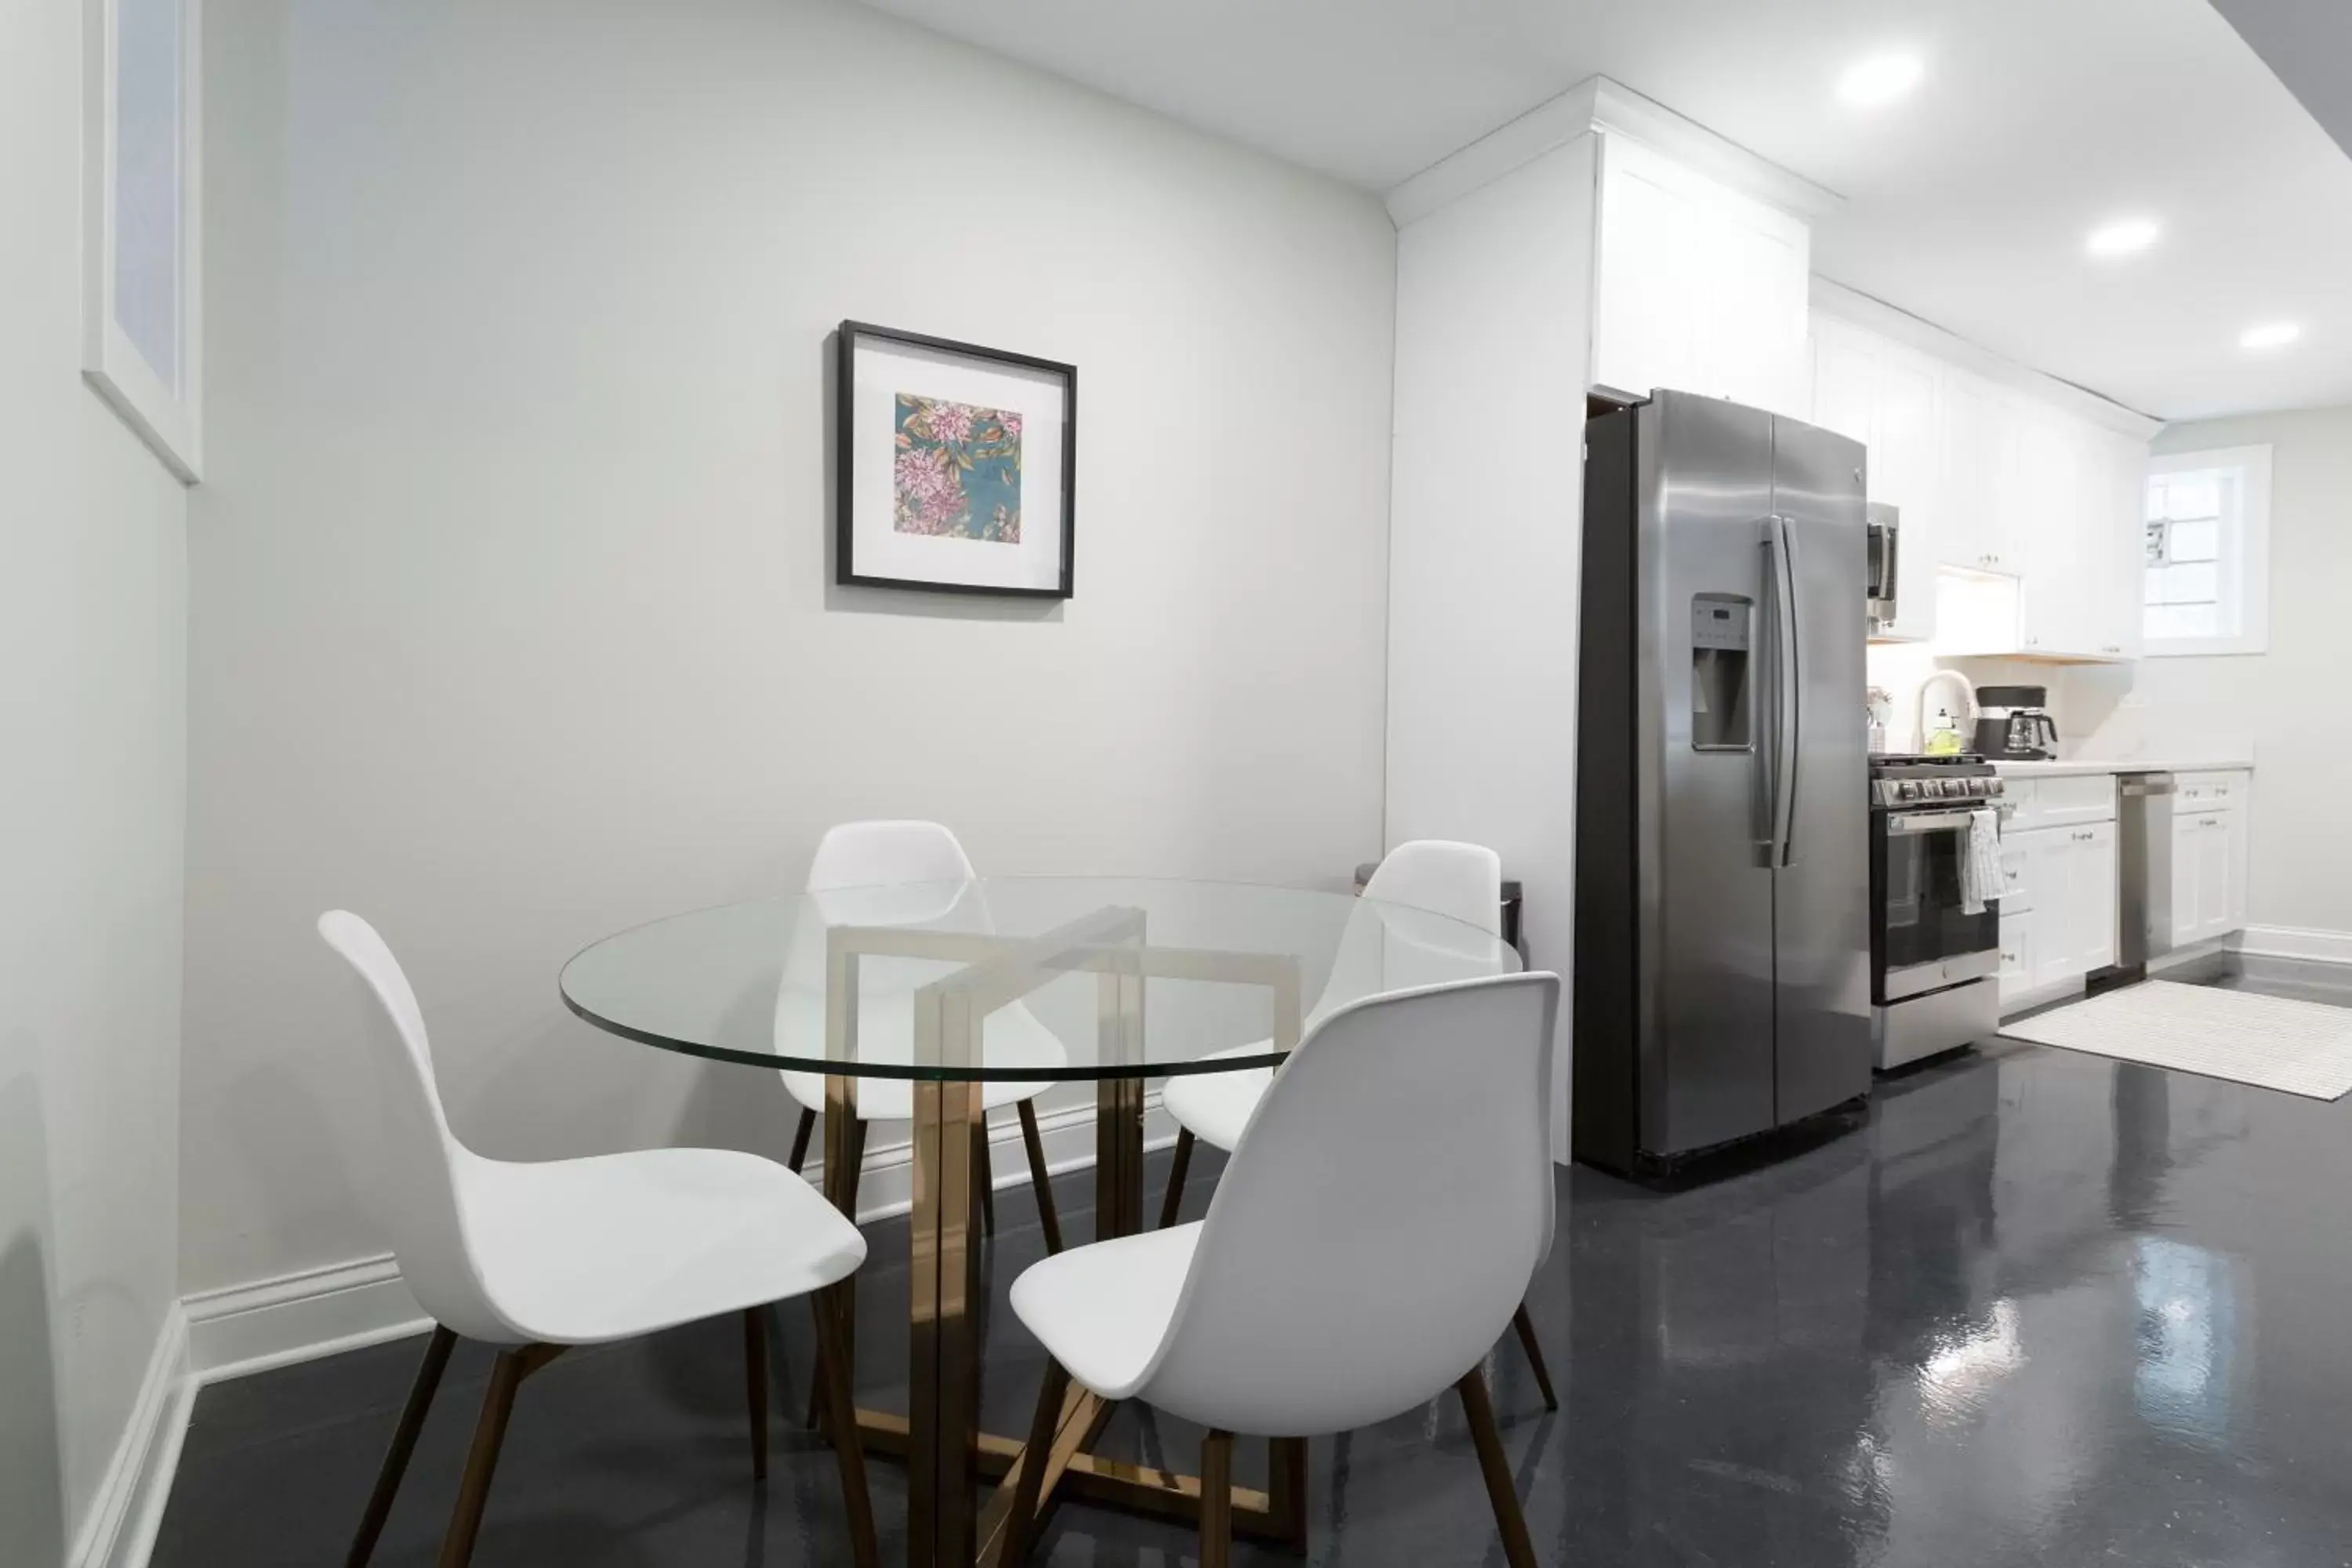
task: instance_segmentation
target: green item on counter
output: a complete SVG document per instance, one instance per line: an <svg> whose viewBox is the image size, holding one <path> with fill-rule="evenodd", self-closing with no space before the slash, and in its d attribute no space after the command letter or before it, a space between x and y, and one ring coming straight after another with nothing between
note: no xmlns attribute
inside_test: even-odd
<svg viewBox="0 0 2352 1568"><path fill-rule="evenodd" d="M1925 739L1922 751L1928 755L1953 755L1960 753L1964 749L1963 741L1948 710L1939 710L1936 723Z"/></svg>

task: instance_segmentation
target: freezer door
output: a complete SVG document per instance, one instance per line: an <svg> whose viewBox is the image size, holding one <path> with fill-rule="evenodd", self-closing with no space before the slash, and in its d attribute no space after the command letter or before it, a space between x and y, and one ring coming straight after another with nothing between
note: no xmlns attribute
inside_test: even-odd
<svg viewBox="0 0 2352 1568"><path fill-rule="evenodd" d="M1692 395L1662 392L1643 410L1637 457L1637 771L1642 974L1641 1147L1667 1157L1764 1131L1774 1125L1772 871L1764 854L1763 695L1770 653L1761 542L1770 509L1771 416Z"/></svg>
<svg viewBox="0 0 2352 1568"><path fill-rule="evenodd" d="M1772 510L1780 521L1793 645L1781 670L1790 742L1782 763L1785 811L1773 893L1777 988L1776 1121L1788 1122L1868 1091L1871 1069L1867 773L1864 708L1867 547L1864 494L1864 447L1850 439L1792 420L1775 420Z"/></svg>

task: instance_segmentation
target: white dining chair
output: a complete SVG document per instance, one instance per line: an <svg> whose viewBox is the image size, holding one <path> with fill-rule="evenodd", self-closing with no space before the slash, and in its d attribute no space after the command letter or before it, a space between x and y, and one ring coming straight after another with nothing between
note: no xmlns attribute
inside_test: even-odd
<svg viewBox="0 0 2352 1568"><path fill-rule="evenodd" d="M1536 1563L1479 1364L1518 1305L1552 1238L1554 1211L1549 1118L1558 976L1538 973L1455 982L1349 1003L1320 1017L1263 1098L1201 1221L1076 1247L1025 1269L1010 1293L1013 1311L1051 1356L1026 1455L1048 1451L1072 1379L1108 1402L1139 1401L1207 1427L1201 1465L1202 1568L1228 1563L1233 1437L1239 1433L1290 1441L1353 1429L1412 1411L1452 1385L1459 1393L1511 1568ZM1023 1562L1034 1530L1041 1466L1024 1459L1016 1479L1003 1562ZM1442 1143L1432 1159L1402 1159L1396 1151L1423 1145L1433 1128Z"/></svg>
<svg viewBox="0 0 2352 1568"><path fill-rule="evenodd" d="M1500 857L1484 846L1448 840L1413 840L1399 845L1383 858L1363 889L1363 900L1433 912L1499 937L1502 879ZM1164 1085L1162 1104L1180 1130L1159 1224L1172 1226L1179 1214L1195 1142L1231 1152L1276 1076L1274 1067L1172 1076ZM1423 949L1410 935L1395 939L1377 910L1360 908L1351 914L1330 973L1306 1021L1310 1025L1332 1009L1383 990L1398 989L1461 974L1461 955ZM1523 1309L1512 1321L1548 1408L1558 1409L1557 1398L1531 1319ZM1217 1055L1259 1056L1271 1048L1269 1042L1257 1042Z"/></svg>
<svg viewBox="0 0 2352 1568"><path fill-rule="evenodd" d="M1413 840L1400 845L1383 858L1363 889L1363 899L1419 909L1462 921L1491 935L1499 934L1502 875L1498 855L1483 846L1444 840ZM1272 1067L1171 1077L1163 1090L1163 1106L1179 1128L1174 1165L1161 1215L1162 1226L1174 1223L1194 1142L1230 1152L1276 1075ZM1305 1021L1310 1024L1326 1011L1381 988L1386 934L1376 913L1360 910L1349 921L1332 971ZM1250 1056L1266 1053L1271 1043L1261 1041L1214 1055Z"/></svg>
<svg viewBox="0 0 2352 1568"><path fill-rule="evenodd" d="M725 1314L743 1315L753 1473L764 1479L768 1460L766 1309L770 1303L810 1296L822 1348L819 1362L848 1514L853 1557L864 1568L879 1561L845 1358L830 1350L837 1314L817 1298L856 1272L867 1252L862 1234L804 1181L776 1163L747 1152L704 1149L661 1149L523 1164L478 1156L454 1134L444 1113L421 1010L402 969L379 934L360 916L336 910L319 918L320 934L357 972L375 1003L362 1010L382 1140L373 1185L406 1288L436 1325L347 1558L349 1568L370 1560L458 1335L499 1346L438 1562L455 1568L469 1560L515 1398L522 1381L568 1348L631 1338Z"/></svg>
<svg viewBox="0 0 2352 1568"><path fill-rule="evenodd" d="M977 892L965 889L979 875L952 831L939 823L915 820L875 820L836 825L819 842L805 885L812 895L902 887L941 900L939 910L887 910L897 923L928 923L919 917L969 911L969 923L987 923ZM1047 1250L1060 1251L1061 1236L1034 1102L1053 1082L991 1082L983 1089L983 1134L974 1141L983 1227L993 1233L992 1171L984 1116L1010 1105L1016 1108ZM1016 1003L987 1019L984 1047L992 1060L1067 1061L1066 1047L1025 1007ZM911 1121L914 1085L908 1079L869 1077L858 1080L852 1148L861 1163L867 1127L874 1121ZM824 1074L786 1069L780 1073L786 1091L801 1109L787 1163L797 1173L803 1170L819 1112L826 1102ZM798 994L789 988L779 999L779 1035L821 1032L824 1016L822 991ZM907 1043L878 1038L893 1030L911 1035L911 1007L877 1007L860 1019L860 1049L887 1051ZM848 919L885 923L872 900L856 900ZM822 1037L793 1044L810 1054L823 1054ZM855 1213L856 1175L845 1186Z"/></svg>

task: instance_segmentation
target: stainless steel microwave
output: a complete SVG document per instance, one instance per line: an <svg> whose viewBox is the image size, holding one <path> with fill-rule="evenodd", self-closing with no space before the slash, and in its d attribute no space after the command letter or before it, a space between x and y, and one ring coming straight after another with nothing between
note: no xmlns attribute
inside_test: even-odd
<svg viewBox="0 0 2352 1568"><path fill-rule="evenodd" d="M1872 502L1866 508L1867 539L1866 592L1868 601L1867 613L1873 630L1893 624L1897 611L1896 587L1899 553L1899 510L1889 503Z"/></svg>

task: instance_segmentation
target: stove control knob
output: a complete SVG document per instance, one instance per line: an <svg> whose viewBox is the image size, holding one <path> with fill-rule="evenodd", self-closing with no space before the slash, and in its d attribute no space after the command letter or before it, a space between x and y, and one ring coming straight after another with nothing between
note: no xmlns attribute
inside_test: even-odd
<svg viewBox="0 0 2352 1568"><path fill-rule="evenodd" d="M1906 780L1900 782L1898 788L1898 798L1906 801L1918 799L1921 795L1921 781Z"/></svg>

